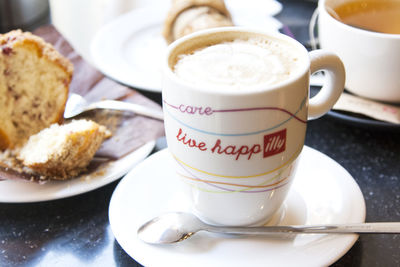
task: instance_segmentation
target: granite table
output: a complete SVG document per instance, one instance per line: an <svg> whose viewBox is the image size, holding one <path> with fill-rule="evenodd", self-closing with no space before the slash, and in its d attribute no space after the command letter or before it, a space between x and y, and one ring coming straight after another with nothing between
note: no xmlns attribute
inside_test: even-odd
<svg viewBox="0 0 400 267"><path fill-rule="evenodd" d="M108 217L108 208L110 199L118 181L87 193L69 198L45 202L22 204L8 204L0 203L0 266L142 266L123 251L111 232ZM331 115L327 115L319 119L309 122L305 144L327 155L339 163L352 175L359 185L364 196L366 204L366 221L400 221L400 131L396 129L388 129L346 121ZM362 235L350 250L332 266L400 266L400 235ZM284 10L276 17L289 27L296 39L306 44L308 40L308 22L316 5L314 1L283 0ZM143 92L141 93L161 104L161 97L159 93ZM160 138L157 142L154 152L166 147L165 138ZM173 263L165 263L165 266L173 266Z"/></svg>

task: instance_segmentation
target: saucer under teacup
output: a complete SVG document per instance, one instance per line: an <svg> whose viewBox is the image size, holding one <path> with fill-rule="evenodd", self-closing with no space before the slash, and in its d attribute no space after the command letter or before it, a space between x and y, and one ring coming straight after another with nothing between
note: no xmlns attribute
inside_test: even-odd
<svg viewBox="0 0 400 267"><path fill-rule="evenodd" d="M119 244L131 257L144 266L164 266L170 264L177 266L243 266L247 265L256 266L264 266L268 263L272 266L326 266L332 264L347 252L353 246L359 235L328 235L324 234L298 235L289 239L270 239L263 237L234 237L200 232L188 240L173 245L157 246L146 244L137 238L137 230L144 222L163 213L171 211L190 211L189 203L185 199L185 195L178 191L178 180L171 165L173 159L166 149L151 156L140 164L123 178L114 192L110 203L109 214L111 229ZM302 152L297 174L290 192L282 208L282 213L273 218L271 223L277 223L281 225L296 224L357 223L365 221L365 204L363 196L357 184L348 172L331 158L311 148L305 146Z"/></svg>

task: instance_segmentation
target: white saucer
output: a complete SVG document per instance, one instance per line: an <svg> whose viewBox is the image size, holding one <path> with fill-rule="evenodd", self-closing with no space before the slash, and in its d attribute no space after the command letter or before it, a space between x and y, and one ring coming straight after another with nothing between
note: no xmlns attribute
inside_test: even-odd
<svg viewBox="0 0 400 267"><path fill-rule="evenodd" d="M163 22L169 9L169 1L160 1L159 5L155 5L134 10L130 12L118 17L100 29L92 41L90 50L92 59L96 67L106 75L124 84L136 88L156 92L161 92L161 65L167 45L161 34ZM243 9L243 2L238 0L228 0L227 4L231 11L235 25L256 27L266 30L272 30L276 31L281 27L281 23L271 16L281 11L281 5L277 1L251 0L255 4ZM257 9L257 6L261 6L265 10L261 14L261 9Z"/></svg>
<svg viewBox="0 0 400 267"><path fill-rule="evenodd" d="M149 245L139 240L136 233L137 229L145 222L162 213L172 211L189 211L188 203L183 195L177 191L177 186L178 179L174 179L173 161L166 149L151 156L140 164L123 178L114 192L110 203L109 214L111 228L118 242L129 255L144 266L289 266L324 266L332 264L347 252L359 236L353 234L345 235L303 234L291 239L270 239L259 237L234 238L201 232L182 242L171 245ZM296 224L357 223L365 221L365 204L363 196L357 184L348 172L331 158L309 147L304 147L302 153L297 175L283 209L283 218L279 225Z"/></svg>
<svg viewBox="0 0 400 267"><path fill-rule="evenodd" d="M52 181L42 184L18 180L10 180L0 181L0 203L25 203L52 200L68 197L84 193L96 189L112 182L120 178L130 170L137 164L147 157L155 146L155 141L151 141L129 154L121 158L106 165L89 176L87 175L82 175L74 179L63 181Z"/></svg>

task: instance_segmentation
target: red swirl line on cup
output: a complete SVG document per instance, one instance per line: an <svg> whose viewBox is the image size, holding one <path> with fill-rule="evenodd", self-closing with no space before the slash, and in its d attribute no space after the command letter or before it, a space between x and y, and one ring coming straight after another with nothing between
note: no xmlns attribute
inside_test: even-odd
<svg viewBox="0 0 400 267"><path fill-rule="evenodd" d="M178 105L180 106L173 105L169 103L164 99L163 98L163 102L170 107L179 111L182 113L193 115L197 114L202 115L211 115L214 113L221 113L240 112L270 110L280 111L285 113L289 115L299 121L303 123L307 123L307 120L304 120L300 118L295 114L285 109L277 107L255 107L251 108L229 109L222 109L218 110L212 109L209 107L197 107L187 106L183 104ZM305 103L305 98L301 103L299 110L303 107ZM208 111L210 112L206 112L206 110Z"/></svg>
<svg viewBox="0 0 400 267"><path fill-rule="evenodd" d="M275 110L283 112L289 115L294 118L303 123L307 123L307 121L300 118L296 116L296 115L289 111L288 110L277 107L254 107L256 108L251 108L233 109L215 110L212 111L215 112L222 112L220 113L229 112L242 112L249 111L268 110Z"/></svg>
<svg viewBox="0 0 400 267"><path fill-rule="evenodd" d="M173 108L179 110L179 107L171 104L164 100L163 101L164 103Z"/></svg>

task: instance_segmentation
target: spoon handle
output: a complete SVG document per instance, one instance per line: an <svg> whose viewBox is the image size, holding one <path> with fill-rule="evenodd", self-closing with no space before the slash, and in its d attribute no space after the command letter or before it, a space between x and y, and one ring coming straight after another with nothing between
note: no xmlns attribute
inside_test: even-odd
<svg viewBox="0 0 400 267"><path fill-rule="evenodd" d="M206 227L204 230L212 232L232 234L251 234L258 235L276 233L286 233L291 234L298 233L335 233L339 234L352 233L368 233L372 234L385 233L400 233L400 222L380 222L378 223L369 223L347 224L314 225L294 226L275 226L253 227L224 227L214 226Z"/></svg>
<svg viewBox="0 0 400 267"><path fill-rule="evenodd" d="M129 111L142 115L156 119L161 120L161 121L164 119L163 112L159 110L141 105L125 102L113 100L102 100L104 101L95 102L91 104L86 108L87 110L92 109L109 109L123 111Z"/></svg>

